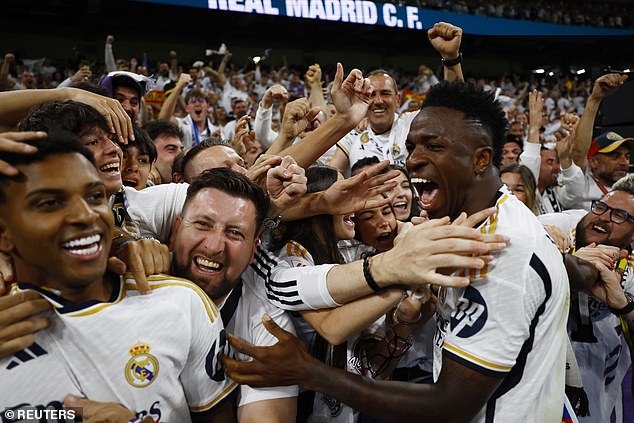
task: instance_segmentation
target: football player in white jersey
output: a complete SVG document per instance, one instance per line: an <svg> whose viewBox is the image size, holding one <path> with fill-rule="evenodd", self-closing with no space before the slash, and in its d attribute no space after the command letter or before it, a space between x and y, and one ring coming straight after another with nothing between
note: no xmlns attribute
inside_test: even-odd
<svg viewBox="0 0 634 423"><path fill-rule="evenodd" d="M91 155L73 134L50 132L48 139L30 143L39 149L32 155L1 154L0 158L18 169L18 177L2 177L0 196L0 251L11 255L15 265L17 282L11 291L35 291L52 304L56 310L47 313L50 327L35 334L35 343L12 356L0 359L0 384L3 395L3 417L37 409L61 410L63 397L70 394L100 401L121 403L131 410L128 420L150 416L156 420L210 422L232 418L233 408L230 400L235 384L226 378L219 357L225 345L224 330L218 311L202 291L189 281L162 276L151 278L152 295L141 295L133 278L122 278L105 272L113 231L113 214L108 204L104 185L97 172Z"/></svg>
<svg viewBox="0 0 634 423"><path fill-rule="evenodd" d="M500 107L491 94L464 83L442 83L431 88L419 114L413 122L407 141L409 170L424 207L431 218L446 216L456 220L463 211L469 214L493 205L497 212L479 225L482 232L504 234L510 238L510 245L481 270L463 273L471 279L470 286L459 288L442 288L439 294L438 330L434 340L436 350L435 383L430 385L405 384L367 380L321 364L309 357L294 338L278 329L266 318L266 324L281 341L271 348L255 348L230 337L235 348L254 357L255 361L241 362L225 358L227 371L238 381L258 386L283 383L297 383L341 400L357 409L386 421L436 421L485 422L513 420L519 417L529 422L553 422L561 419L564 403L564 382L566 334L569 294L568 280L561 256L534 215L502 186L496 166L500 159L506 121ZM397 265L376 260L366 267L365 278L380 280Z"/></svg>

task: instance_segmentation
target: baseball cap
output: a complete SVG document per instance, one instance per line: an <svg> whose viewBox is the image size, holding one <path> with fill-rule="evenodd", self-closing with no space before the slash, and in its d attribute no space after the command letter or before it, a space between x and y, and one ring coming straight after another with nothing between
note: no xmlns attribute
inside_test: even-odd
<svg viewBox="0 0 634 423"><path fill-rule="evenodd" d="M625 138L613 131L609 131L603 133L595 138L592 142L590 148L588 152L588 158L592 157L598 153L610 153L616 149L625 142L634 141L634 138Z"/></svg>
<svg viewBox="0 0 634 423"><path fill-rule="evenodd" d="M125 83L121 84L120 80L127 80L131 86L135 87L141 97L145 96L154 86L155 82L154 80L143 75L125 71L113 71L104 76L99 83L99 84L107 89L110 97L113 97L114 93L114 87L120 85L126 85Z"/></svg>

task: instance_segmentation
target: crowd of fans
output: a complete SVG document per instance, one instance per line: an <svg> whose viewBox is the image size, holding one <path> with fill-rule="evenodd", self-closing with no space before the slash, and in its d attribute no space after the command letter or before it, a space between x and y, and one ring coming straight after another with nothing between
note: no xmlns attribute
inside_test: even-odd
<svg viewBox="0 0 634 423"><path fill-rule="evenodd" d="M610 131L593 138L594 124L601 102L627 82L627 76L609 73L596 79L504 76L494 79L464 78L460 50L462 31L449 23L436 23L427 36L442 60L442 76L422 64L415 75L380 70L344 72L342 64L311 64L307 69L258 63L244 69L233 65L226 45L215 62L180 63L176 50L155 65L115 57L113 35L106 39L104 64L63 70L46 61L20 61L6 52L0 74L0 289L0 367L4 414L31 409L76 409L87 422L222 421L257 422L464 421L623 421L622 381L631 365L629 329L634 323L634 274L630 260L634 231L634 178L628 175L632 140Z"/></svg>
<svg viewBox="0 0 634 423"><path fill-rule="evenodd" d="M634 23L634 17L628 1L614 2L584 2L540 0L536 1L518 0L495 0L491 1L471 0L452 1L446 0L420 0L411 2L421 7L476 15L525 20L565 25L585 26L615 28L632 28Z"/></svg>

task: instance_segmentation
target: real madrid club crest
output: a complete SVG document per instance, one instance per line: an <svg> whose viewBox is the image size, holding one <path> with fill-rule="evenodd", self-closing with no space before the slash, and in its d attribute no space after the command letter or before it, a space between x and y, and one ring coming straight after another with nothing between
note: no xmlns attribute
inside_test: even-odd
<svg viewBox="0 0 634 423"><path fill-rule="evenodd" d="M360 141L363 143L367 143L369 140L369 136L368 132L363 132L360 137Z"/></svg>
<svg viewBox="0 0 634 423"><path fill-rule="evenodd" d="M400 155L400 147L399 147L397 142L394 142L393 145L392 151L394 156L396 157Z"/></svg>
<svg viewBox="0 0 634 423"><path fill-rule="evenodd" d="M125 377L129 384L138 388L148 387L156 378L159 372L159 365L158 360L154 356L150 354L150 346L147 344L142 342L138 342L130 348L129 353L132 356L125 366Z"/></svg>

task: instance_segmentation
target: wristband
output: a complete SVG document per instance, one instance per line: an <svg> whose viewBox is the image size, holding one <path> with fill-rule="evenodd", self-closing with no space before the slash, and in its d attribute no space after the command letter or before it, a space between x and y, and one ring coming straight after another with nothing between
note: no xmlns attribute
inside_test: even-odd
<svg viewBox="0 0 634 423"><path fill-rule="evenodd" d="M462 53L459 53L458 57L454 59L447 59L441 58L441 62L444 67L452 67L461 63L462 63L463 57Z"/></svg>
<svg viewBox="0 0 634 423"><path fill-rule="evenodd" d="M629 313L634 310L634 296L632 296L629 292L625 292L625 295L628 301L627 305L624 307L620 309L614 309L610 307L611 312L617 316L621 316Z"/></svg>
<svg viewBox="0 0 634 423"><path fill-rule="evenodd" d="M370 258L371 257L367 256L363 258L363 272L365 280L368 286L375 292L381 292L382 290L378 285L374 279L370 271L369 264L370 266Z"/></svg>

